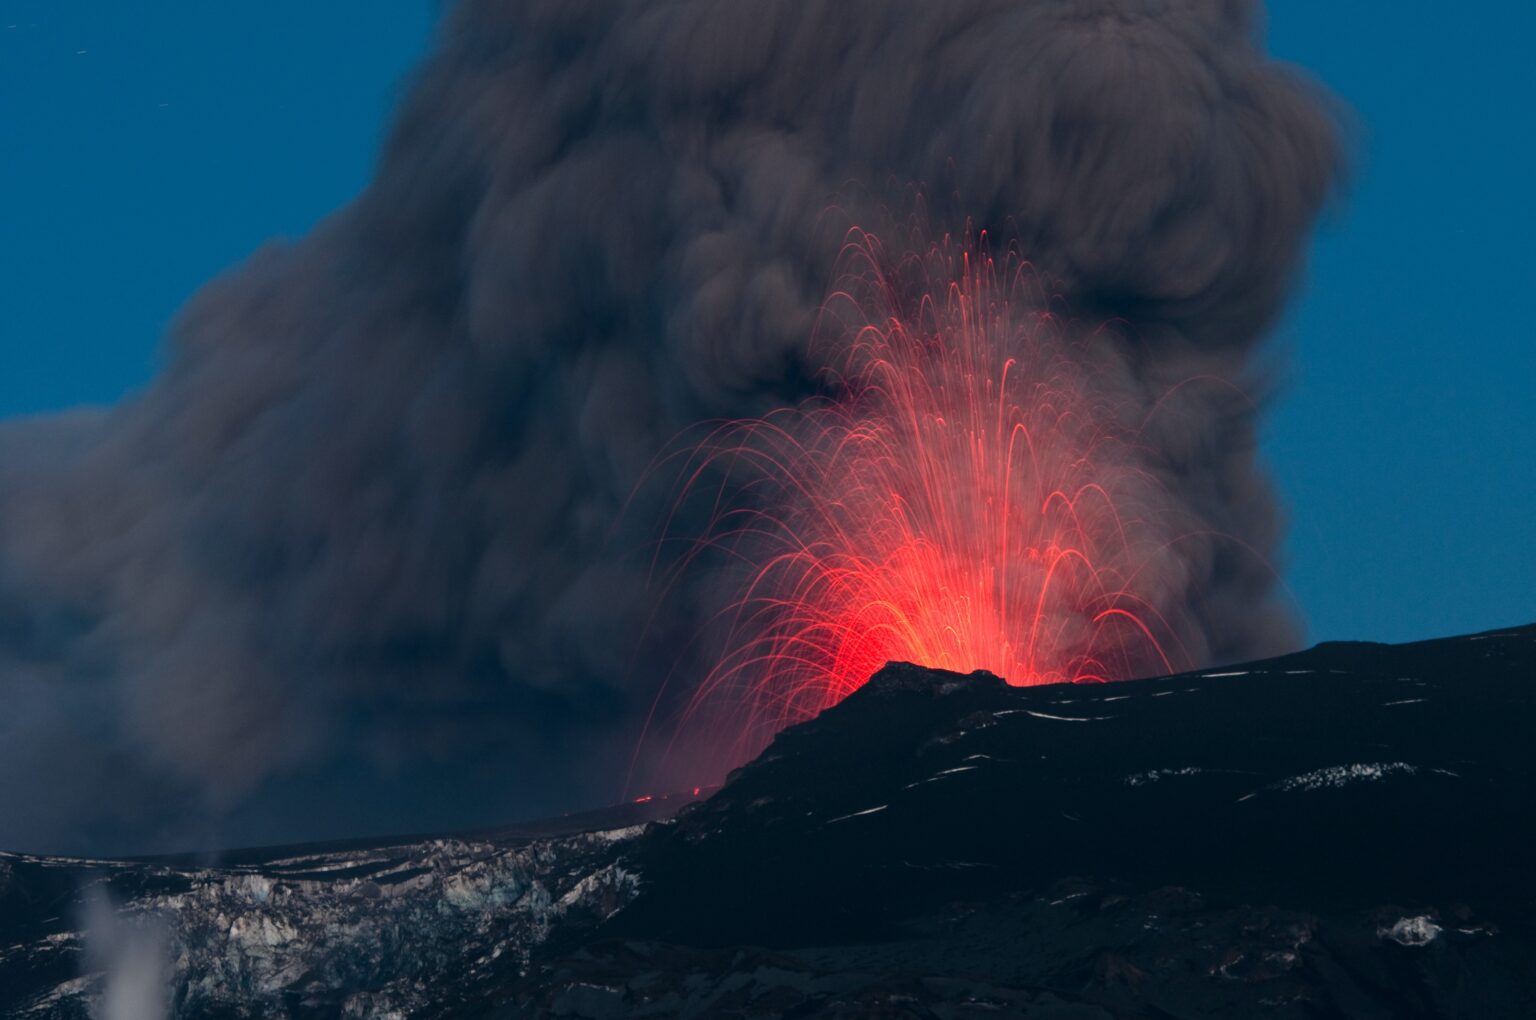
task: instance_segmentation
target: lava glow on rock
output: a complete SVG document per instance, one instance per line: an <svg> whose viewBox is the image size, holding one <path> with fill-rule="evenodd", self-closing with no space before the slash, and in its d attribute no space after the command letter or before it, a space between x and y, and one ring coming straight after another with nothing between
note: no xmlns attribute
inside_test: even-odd
<svg viewBox="0 0 1536 1020"><path fill-rule="evenodd" d="M1183 666L1176 623L1165 617L1156 570L1179 523L1166 521L1159 486L1133 454L1140 422L1126 423L1089 354L1115 342L1109 325L1074 341L1074 327L1056 316L1038 275L1017 256L990 256L985 236L968 243L946 241L893 259L878 238L857 230L846 240L838 286L823 308L811 351L829 365L827 395L758 419L726 423L688 453L685 490L720 487L721 500L703 547L721 550L734 566L737 591L717 623L724 640L717 667L691 692L677 733L728 734L734 756L755 753L778 729L816 714L853 692L889 660L962 671L986 669L1017 685L1121 679Z"/></svg>

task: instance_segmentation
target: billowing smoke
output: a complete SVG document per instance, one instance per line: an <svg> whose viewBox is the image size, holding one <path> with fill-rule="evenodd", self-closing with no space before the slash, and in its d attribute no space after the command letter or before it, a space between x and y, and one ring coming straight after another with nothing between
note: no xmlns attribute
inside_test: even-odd
<svg viewBox="0 0 1536 1020"><path fill-rule="evenodd" d="M849 223L901 219L920 193L931 232L979 228L1015 241L1083 321L1122 320L1102 338L1105 384L1161 409L1144 434L1146 464L1218 538L1182 544L1196 655L1211 662L1270 650L1291 640L1288 620L1271 603L1276 504L1255 465L1253 409L1229 387L1172 385L1196 375L1263 387L1248 365L1290 282L1311 221L1333 186L1338 160L1334 123L1315 89L1261 52L1258 5L1244 0L517 0L465 0L446 18L437 52L420 71L366 192L298 244L268 248L197 296L172 330L164 372L142 393L109 411L7 423L0 441L0 843L134 849L188 838L187 818L235 817L209 839L289 838L313 827L410 828L602 799L654 692L652 664L633 660L644 629L658 648L694 627L686 597L656 620L645 552L669 493L641 484L660 450L694 422L782 407L819 385L809 337Z"/></svg>
<svg viewBox="0 0 1536 1020"><path fill-rule="evenodd" d="M80 917L85 940L81 976L95 985L90 1014L93 1020L166 1020L171 1014L170 962L166 934L155 917L119 913L104 890L91 889Z"/></svg>

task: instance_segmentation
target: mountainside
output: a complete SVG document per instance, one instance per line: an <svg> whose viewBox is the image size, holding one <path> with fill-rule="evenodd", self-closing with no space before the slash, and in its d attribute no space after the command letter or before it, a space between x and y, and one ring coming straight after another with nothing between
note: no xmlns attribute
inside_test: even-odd
<svg viewBox="0 0 1536 1020"><path fill-rule="evenodd" d="M1109 1018L1200 1017L1536 1017L1536 752L1529 729L1536 702L1536 626L1409 645L1331 644L1266 662L1112 685L1011 688L989 674L957 675L893 663L838 707L786 732L710 797L658 822L629 817L398 844L246 853L209 868L190 861L92 862L0 854L0 1014L82 1017L95 1008L148 1003L183 1016L812 1016Z"/></svg>

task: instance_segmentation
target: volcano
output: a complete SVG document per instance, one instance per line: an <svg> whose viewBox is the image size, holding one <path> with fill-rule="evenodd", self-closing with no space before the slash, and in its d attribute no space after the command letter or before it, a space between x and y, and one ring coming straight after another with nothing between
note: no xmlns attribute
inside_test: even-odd
<svg viewBox="0 0 1536 1020"><path fill-rule="evenodd" d="M215 862L174 858L102 861L0 854L0 1014L39 1017L127 1016L134 1005L179 1016L946 1017L1116 1018L1525 1017L1536 1015L1536 749L1528 734L1536 697L1536 626L1410 644L1330 643L1277 659L1121 683L1010 687L996 677L890 664L839 704L784 732L709 797L656 798L607 811L493 832L230 853Z"/></svg>

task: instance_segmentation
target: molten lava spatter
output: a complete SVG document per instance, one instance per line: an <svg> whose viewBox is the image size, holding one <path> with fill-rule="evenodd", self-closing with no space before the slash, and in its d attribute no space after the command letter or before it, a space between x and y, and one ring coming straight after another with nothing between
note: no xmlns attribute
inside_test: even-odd
<svg viewBox="0 0 1536 1020"><path fill-rule="evenodd" d="M1018 685L1116 680L1182 665L1176 630L1158 606L1156 567L1172 529L1160 517L1159 486L1131 456L1139 423L1126 423L1086 354L1114 341L1105 333L1074 342L1071 326L1055 318L1032 270L1013 255L995 261L981 244L945 243L893 261L875 238L859 231L845 247L843 284L825 305L812 351L830 363L828 396L757 419L723 425L695 451L690 486L723 471L749 498L720 507L708 540L741 567L739 595L721 619L725 653L688 701L681 730L728 734L737 755L755 752L775 731L836 704L892 659L957 670L987 669Z"/></svg>

